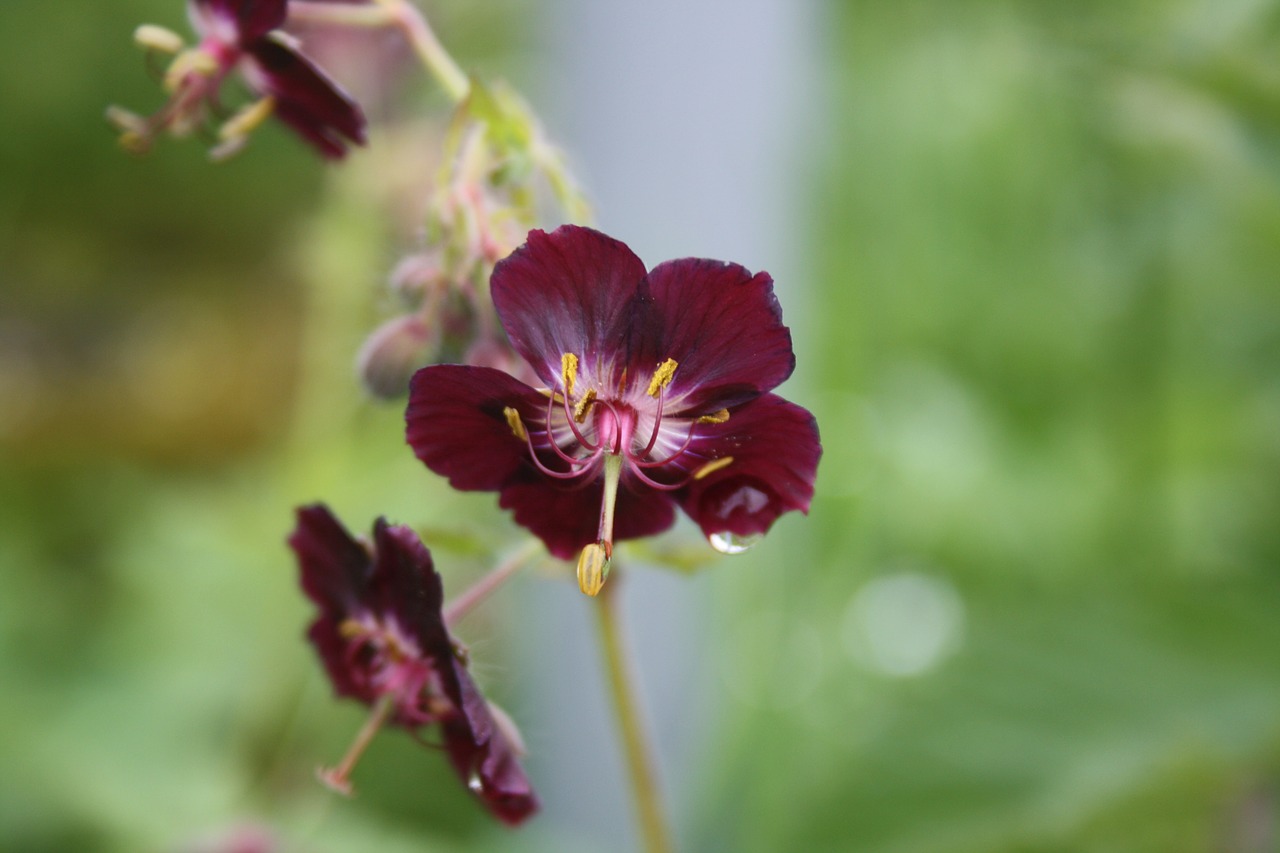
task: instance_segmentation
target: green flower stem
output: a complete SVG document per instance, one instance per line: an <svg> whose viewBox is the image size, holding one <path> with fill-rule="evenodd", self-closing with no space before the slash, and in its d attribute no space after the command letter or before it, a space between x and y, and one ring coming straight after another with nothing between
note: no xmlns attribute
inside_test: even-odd
<svg viewBox="0 0 1280 853"><path fill-rule="evenodd" d="M615 596L620 585L617 580L605 586L592 605L596 611L600 642L627 762L630 771L633 802L643 835L645 853L670 853L674 849L660 799L652 750L649 746L633 686L634 676L625 650Z"/></svg>
<svg viewBox="0 0 1280 853"><path fill-rule="evenodd" d="M457 103L461 101L469 94L470 84L467 75L444 48L419 8L409 0L375 0L367 5L319 3L308 0L292 0L288 7L291 20L356 27L394 26L401 30L430 74L437 80L450 98Z"/></svg>
<svg viewBox="0 0 1280 853"><path fill-rule="evenodd" d="M541 541L531 538L491 571L449 603L444 609L443 618L447 626L451 627L519 571L541 550Z"/></svg>

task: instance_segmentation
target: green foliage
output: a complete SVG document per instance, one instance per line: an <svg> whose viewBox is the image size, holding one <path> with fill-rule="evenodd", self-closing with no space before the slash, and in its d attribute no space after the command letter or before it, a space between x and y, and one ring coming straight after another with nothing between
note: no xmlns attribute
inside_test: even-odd
<svg viewBox="0 0 1280 853"><path fill-rule="evenodd" d="M832 29L824 117L832 132L819 170L813 330L798 335L799 374L815 391L826 451L811 519L784 525L789 561L724 582L725 680L734 697L724 715L720 768L708 777L698 850L1185 851L1273 849L1280 773L1280 572L1280 393L1279 182L1274 115L1280 100L1274 3L1234 4L1228 23L1215 18L1221 4L1038 4L842 3ZM878 579L925 578L960 602L963 624L927 668L904 674L867 652L864 634L908 648L937 629L927 595L869 618L863 604Z"/></svg>
<svg viewBox="0 0 1280 853"><path fill-rule="evenodd" d="M690 849L1003 853L1259 851L1275 849L1280 776L1280 324L1280 96L1280 6L1273 2L971 3L831 3L821 91L825 143L810 179L812 287L788 301L800 369L788 393L818 415L826 449L811 517L782 519L765 548L708 567L716 594L703 649L722 695L686 837ZM178 3L130 0L50 15L48 3L0 3L0 82L8 131L0 141L0 272L6 307L0 330L0 766L0 848L28 851L162 850L245 820L266 822L306 851L555 848L538 830L497 841L437 755L395 735L376 744L356 802L338 805L311 781L314 762L335 760L363 717L354 705L335 705L301 634L308 618L283 541L292 505L325 497L355 526L380 514L430 530L451 589L476 569L477 544L513 530L486 495L456 495L409 463L398 411L374 407L346 380L393 250L370 187L384 178L368 160L328 173L279 129L264 131L240 160L213 169L199 146L165 145L140 163L117 152L100 112L111 101L143 111L160 100L128 38L140 20L182 27ZM537 131L524 105L497 89L472 106L501 145ZM676 538L634 547L633 558L703 568ZM461 3L446 12L462 31L486 36L496 16ZM501 631L492 631L485 657L502 658Z"/></svg>

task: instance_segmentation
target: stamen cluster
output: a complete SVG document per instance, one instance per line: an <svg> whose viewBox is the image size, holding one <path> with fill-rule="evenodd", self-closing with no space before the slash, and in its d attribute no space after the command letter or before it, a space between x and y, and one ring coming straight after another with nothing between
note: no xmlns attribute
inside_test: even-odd
<svg viewBox="0 0 1280 853"><path fill-rule="evenodd" d="M365 119L357 103L297 48L297 42L277 29L285 23L288 0L188 0L189 16L199 44L188 48L178 34L154 25L144 25L135 30L135 40L150 53L174 55L162 79L170 98L158 112L145 118L118 107L108 108L107 118L121 132L121 145L139 154L148 150L161 132L184 137L219 119L214 133L218 141L210 155L221 160L243 149L252 131L274 114L327 158L342 158L349 143L365 143ZM224 82L236 69L257 98L228 117L220 99Z"/></svg>

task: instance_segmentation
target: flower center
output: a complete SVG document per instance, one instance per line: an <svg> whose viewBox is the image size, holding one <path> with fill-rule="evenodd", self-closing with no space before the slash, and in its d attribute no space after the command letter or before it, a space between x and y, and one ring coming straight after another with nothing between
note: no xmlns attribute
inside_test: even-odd
<svg viewBox="0 0 1280 853"><path fill-rule="evenodd" d="M625 371L618 377L609 370L583 370L578 354L566 352L561 357L558 388L544 391L548 398L541 434L535 436L516 408L506 407L503 413L514 436L527 444L532 462L542 473L554 479L571 480L602 475L603 483L597 539L581 551L577 572L581 590L588 595L597 595L608 575L613 551L614 519L618 489L625 469L632 482L659 491L674 491L733 462L732 458L700 459L697 468L681 461L692 445L696 424L722 424L730 418L727 409L699 417L664 418L665 392L680 365L670 357L656 366L646 387L629 385ZM646 471L663 468L677 472L677 482L657 481ZM562 470L553 469L539 457L539 450L553 454L566 467Z"/></svg>
<svg viewBox="0 0 1280 853"><path fill-rule="evenodd" d="M348 641L347 657L354 670L362 673L369 688L377 694L391 696L401 717L415 725L429 724L453 712L453 705L444 695L434 666L422 653L414 639L408 636L392 621L384 622L367 614L347 619L340 624L339 631Z"/></svg>

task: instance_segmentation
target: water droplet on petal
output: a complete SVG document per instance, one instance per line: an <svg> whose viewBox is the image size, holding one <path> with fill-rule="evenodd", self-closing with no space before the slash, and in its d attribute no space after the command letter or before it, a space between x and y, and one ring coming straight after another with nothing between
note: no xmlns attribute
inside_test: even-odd
<svg viewBox="0 0 1280 853"><path fill-rule="evenodd" d="M765 537L761 533L743 535L727 532L712 533L708 538L712 547L721 553L729 555L735 555L743 553L752 548Z"/></svg>
<svg viewBox="0 0 1280 853"><path fill-rule="evenodd" d="M479 773L477 770L473 770L468 777L467 786L473 793L481 794L483 790L483 784Z"/></svg>

